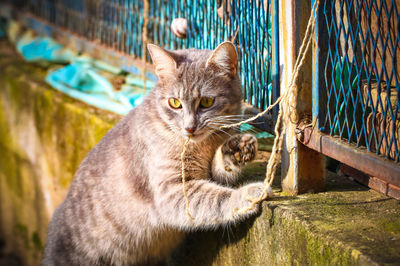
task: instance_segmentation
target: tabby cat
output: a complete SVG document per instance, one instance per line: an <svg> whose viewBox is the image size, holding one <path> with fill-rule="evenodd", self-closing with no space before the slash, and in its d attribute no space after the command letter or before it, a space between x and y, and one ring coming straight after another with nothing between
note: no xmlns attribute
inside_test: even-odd
<svg viewBox="0 0 400 266"><path fill-rule="evenodd" d="M184 232L201 229L211 229L230 223L235 223L253 214L256 210L239 215L235 210L248 206L253 198L261 195L263 183L253 183L234 189L229 187L237 178L243 165L254 159L257 147L257 139L251 134L240 135L229 129L220 129L221 125L230 123L240 117L241 97L241 87L237 72L238 67L237 54L232 42L224 42L212 51L195 49L168 51L151 44L147 45L160 81L140 105L123 118L88 154L77 171L65 200L56 210L50 224L43 265L151 265L165 258L180 242L184 236ZM191 137L185 158L186 189L190 203L190 212L195 219L190 219L185 210L186 203L182 188L181 163L180 156L185 140Z"/></svg>

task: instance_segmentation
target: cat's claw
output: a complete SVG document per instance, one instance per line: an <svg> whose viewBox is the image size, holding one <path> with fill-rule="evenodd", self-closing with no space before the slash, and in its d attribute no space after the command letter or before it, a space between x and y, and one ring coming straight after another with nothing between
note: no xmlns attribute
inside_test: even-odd
<svg viewBox="0 0 400 266"><path fill-rule="evenodd" d="M223 145L222 150L223 154L227 156L235 166L244 166L247 162L251 161L255 158L257 149L257 141L256 137L250 134L245 134L241 135L239 134L233 136L229 138L225 144Z"/></svg>

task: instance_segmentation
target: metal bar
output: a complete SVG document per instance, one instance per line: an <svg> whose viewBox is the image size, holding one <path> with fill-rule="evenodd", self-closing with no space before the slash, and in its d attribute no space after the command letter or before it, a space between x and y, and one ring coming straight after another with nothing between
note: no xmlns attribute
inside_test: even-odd
<svg viewBox="0 0 400 266"><path fill-rule="evenodd" d="M317 126L320 130L324 122L324 117L326 113L327 109L326 102L327 104L327 97L324 79L324 69L325 63L329 42L329 36L323 24L324 22L323 8L324 9L323 5L330 5L330 1L321 1L318 9L316 12L315 37L315 40L313 40L313 57L312 70L313 74L312 83L312 111L313 121L317 120ZM313 5L316 0L312 0L312 5Z"/></svg>
<svg viewBox="0 0 400 266"><path fill-rule="evenodd" d="M280 95L280 69L279 46L279 4L278 0L273 0L272 3L273 7L272 8L272 43L273 41L272 50L272 92L271 103L276 101L276 100ZM273 121L276 121L279 110L277 105L272 111L272 115ZM268 24L268 19L267 22Z"/></svg>
<svg viewBox="0 0 400 266"><path fill-rule="evenodd" d="M363 184L378 192L393 198L400 200L400 187L390 184L378 178L374 177L372 177L360 171L345 164L340 165L340 171L344 174L348 176L350 176L358 181L358 182Z"/></svg>
<svg viewBox="0 0 400 266"><path fill-rule="evenodd" d="M371 176L376 177L387 182L388 183L400 187L400 164L387 159L385 159L364 149L358 148L346 142L317 131L312 129L310 126L304 129L303 134L298 135L298 140L308 147L323 154L361 171Z"/></svg>

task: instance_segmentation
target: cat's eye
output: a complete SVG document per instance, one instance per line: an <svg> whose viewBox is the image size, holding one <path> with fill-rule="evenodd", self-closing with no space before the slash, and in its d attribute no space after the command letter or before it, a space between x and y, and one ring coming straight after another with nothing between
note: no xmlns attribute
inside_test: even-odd
<svg viewBox="0 0 400 266"><path fill-rule="evenodd" d="M214 99L210 97L202 97L200 100L200 106L204 108L208 108L212 106L214 102Z"/></svg>
<svg viewBox="0 0 400 266"><path fill-rule="evenodd" d="M169 98L168 102L171 108L177 109L182 107L181 103L178 99L174 98Z"/></svg>

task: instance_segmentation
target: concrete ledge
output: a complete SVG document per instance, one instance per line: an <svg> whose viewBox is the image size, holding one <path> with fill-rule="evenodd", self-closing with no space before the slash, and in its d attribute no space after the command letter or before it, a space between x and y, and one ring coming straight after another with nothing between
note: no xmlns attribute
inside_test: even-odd
<svg viewBox="0 0 400 266"><path fill-rule="evenodd" d="M171 258L170 265L342 265L400 265L400 206L398 201L386 197L353 182L346 178L329 173L328 177L327 192L315 194L304 194L296 197L288 196L277 192L276 199L263 203L263 211L259 217L239 225L221 229L215 232L192 233ZM253 164L253 171L264 171L259 164Z"/></svg>
<svg viewBox="0 0 400 266"><path fill-rule="evenodd" d="M121 117L88 106L59 93L44 83L45 68L24 62L4 41L0 41L0 210L0 238L5 244L0 256L0 263L6 265L1 257L2 253L17 255L22 265L40 265L49 218L55 208L63 199L77 167L86 154ZM189 234L186 240L165 263L169 265L400 265L400 205L398 201L388 198L337 175L329 174L326 192L293 197L277 192L276 199L263 203L263 211L259 216L236 226L231 226L212 232L198 232ZM246 179L258 180L264 177L265 162L258 161L249 166L244 175Z"/></svg>

